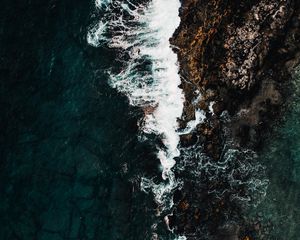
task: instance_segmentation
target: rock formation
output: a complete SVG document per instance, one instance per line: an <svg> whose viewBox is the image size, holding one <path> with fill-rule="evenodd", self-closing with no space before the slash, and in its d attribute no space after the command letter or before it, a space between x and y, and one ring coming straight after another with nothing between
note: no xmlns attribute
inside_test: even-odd
<svg viewBox="0 0 300 240"><path fill-rule="evenodd" d="M206 120L197 126L197 130L181 137L181 142L183 149L190 146L197 146L205 153L206 163L214 161L216 163L224 162L227 152L223 149L248 149L249 156L236 155L236 162L232 162L228 170L241 169L242 160L250 164L252 157L250 152L258 151L269 127L284 108L284 101L289 95L288 81L295 66L299 64L300 54L300 2L291 0L243 0L237 1L215 0L182 0L182 5L180 11L181 23L170 41L178 56L182 82L181 86L186 98L183 115L179 122L184 129L188 122L195 119L195 110L203 110L206 115ZM192 179L182 172L178 173L185 181L184 189L175 193L174 200L176 204L173 216L170 217L170 224L177 233L184 234L190 239L207 239L211 237L218 239L262 239L253 224L249 223L243 213L241 205L232 201L233 196L253 197L244 186L232 187L231 182L219 174L219 170L214 170L213 174L215 178L210 177L208 173L201 174L201 179ZM239 171L237 178L246 182L248 178L258 173L257 168L252 173ZM213 192L226 192L221 196L216 196ZM195 157L193 164L197 165ZM208 235L204 236L205 231Z"/></svg>

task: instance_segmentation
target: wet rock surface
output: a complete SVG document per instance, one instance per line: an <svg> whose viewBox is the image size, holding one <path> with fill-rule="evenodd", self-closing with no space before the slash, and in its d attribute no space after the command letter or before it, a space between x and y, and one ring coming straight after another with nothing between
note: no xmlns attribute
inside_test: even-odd
<svg viewBox="0 0 300 240"><path fill-rule="evenodd" d="M278 120L284 111L285 101L292 90L289 84L292 72L299 63L300 39L299 23L300 19L300 2L288 0L257 1L183 0L180 11L181 23L170 41L178 55L182 82L181 87L186 96L185 109L180 124L184 128L189 120L194 120L194 111L200 109L205 112L206 118L191 134L181 137L182 152L194 145L193 151L203 152L201 157L189 153L189 162L183 159L186 170L178 170L178 177L184 179L184 186L177 196L176 202L170 222L175 232L186 235L188 239L268 239L266 233L270 227L264 227L257 219L248 220L245 210L258 193L257 202L264 193L267 181L264 177L264 169L256 160L256 152L262 148L263 141L270 132L274 123ZM262 182L259 189L250 185L254 179ZM194 178L188 175L187 171L194 172ZM199 165L206 165L206 170ZM224 177L231 174L232 178ZM238 154L232 156L232 151Z"/></svg>

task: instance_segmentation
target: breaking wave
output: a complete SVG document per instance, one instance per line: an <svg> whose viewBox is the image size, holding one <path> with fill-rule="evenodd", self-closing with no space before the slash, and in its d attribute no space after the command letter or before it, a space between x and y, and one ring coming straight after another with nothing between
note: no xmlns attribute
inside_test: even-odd
<svg viewBox="0 0 300 240"><path fill-rule="evenodd" d="M101 20L89 30L87 37L88 43L95 47L102 45L119 51L117 61L120 69L112 69L108 71L110 85L127 96L131 105L141 107L144 111L144 117L139 124L142 134L140 139L147 138L151 133L161 137L162 146L157 145L157 155L161 163L163 181L157 184L152 179L142 178L141 189L147 192L152 191L159 206L162 211L172 207L172 193L176 187L180 187L180 181L176 180L172 168L176 163L174 158L178 157L180 153L178 149L179 139L177 119L182 116L184 97L182 91L178 87L180 80L178 73L177 56L170 47L169 39L179 24L180 20L178 13L180 5L179 0L155 0L138 4L128 0L121 1L97 0L95 5L102 14Z"/></svg>
<svg viewBox="0 0 300 240"><path fill-rule="evenodd" d="M87 35L87 40L90 45L96 47L100 46L112 49L118 54L113 67L107 70L109 78L109 84L123 94L127 96L131 105L139 107L144 110L144 116L139 123L141 141L153 134L161 138L162 144L157 144L157 156L160 161L162 169L162 180L158 182L142 176L140 185L142 190L148 193L152 192L158 205L158 215L173 208L173 192L183 186L183 182L175 177L173 170L175 159L179 159L176 168L179 172L186 171L199 182L209 182L226 183L217 188L209 189L210 194L215 194L216 198L222 198L224 194L229 194L232 201L237 201L246 204L257 204L266 193L268 182L265 178L264 167L256 161L257 156L253 151L242 149L234 149L229 146L224 148L223 154L219 161L215 161L206 156L201 145L184 148L179 148L180 134L190 134L198 124L206 119L205 112L199 109L195 110L195 120L188 122L185 129L179 129L177 120L182 116L184 99L182 91L179 87L180 79L178 72L177 57L170 47L169 39L179 24L180 20L178 13L180 5L180 0L160 0L144 1L114 0L96 0L95 4L101 16L97 23L90 28ZM211 102L209 107L210 113L214 115ZM187 239L183 236L177 239ZM200 93L195 102L201 97Z"/></svg>

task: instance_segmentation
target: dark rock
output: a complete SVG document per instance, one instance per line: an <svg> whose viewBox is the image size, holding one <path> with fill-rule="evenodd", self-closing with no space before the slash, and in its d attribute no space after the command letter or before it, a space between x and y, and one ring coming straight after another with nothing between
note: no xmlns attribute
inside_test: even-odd
<svg viewBox="0 0 300 240"><path fill-rule="evenodd" d="M180 135L180 144L184 147L192 146L193 145L197 142L197 138L196 134L193 134L192 133L188 134Z"/></svg>
<svg viewBox="0 0 300 240"><path fill-rule="evenodd" d="M285 88L291 73L300 60L300 35L299 31L300 17L300 2L289 0L263 0L243 1L207 0L182 0L182 5L180 11L181 22L170 41L172 45L176 46L182 82L181 86L186 98L183 115L179 126L186 126L186 122L195 118L195 107L192 103L197 96L196 90L200 91L202 96L196 107L205 111L207 117L204 122L198 125L195 135L181 136L181 147L197 144L205 152L201 164L205 164L209 162L217 163L221 161L226 147L237 149L242 147L253 150L257 150L274 120L279 116L287 92ZM188 235L188 239L203 239L203 232L218 239L234 239L252 240L256 232L260 231L254 223L246 222L240 207L230 198L236 194L246 195L246 189L242 186L233 192L228 181L209 176L209 172L203 171L199 181L190 179L188 174L181 173L184 180L183 194L176 202L172 223L176 233ZM227 192L219 198L212 194L221 190ZM208 107L211 102L214 115L210 113ZM237 166L232 165L228 171L233 171ZM233 222L224 224L224 218ZM227 116L225 120L223 112ZM189 170L194 171L193 166ZM246 176L237 176L241 178Z"/></svg>
<svg viewBox="0 0 300 240"><path fill-rule="evenodd" d="M219 115L225 110L225 106L223 102L218 102L214 103L212 107L214 114Z"/></svg>

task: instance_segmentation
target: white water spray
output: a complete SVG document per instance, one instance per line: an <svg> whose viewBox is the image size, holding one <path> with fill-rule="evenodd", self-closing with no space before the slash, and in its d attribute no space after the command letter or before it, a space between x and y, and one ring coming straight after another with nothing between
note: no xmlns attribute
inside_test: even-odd
<svg viewBox="0 0 300 240"><path fill-rule="evenodd" d="M162 168L162 178L166 181L162 181L160 184L156 184L150 179L142 178L141 187L145 192L150 190L154 193L156 201L162 210L171 208L173 203L172 200L172 192L180 183L175 178L172 168L176 164L175 159L180 153L177 147L179 143L178 124L176 120L182 116L184 97L182 91L177 87L180 83L180 78L178 73L177 56L170 47L169 39L172 35L179 24L180 20L178 13L180 5L179 0L153 0L147 5L137 5L129 1L107 1L96 0L96 6L100 9L106 8L103 18L89 31L87 38L88 43L93 46L97 46L104 44L123 53L119 60L122 64L122 70L118 72L109 71L110 85L117 89L128 97L131 105L143 108L145 113L144 118L140 127L145 134L155 134L161 136L164 147L158 147L158 155ZM145 61L150 61L150 69L145 69L142 67ZM128 55L124 60L124 53Z"/></svg>

